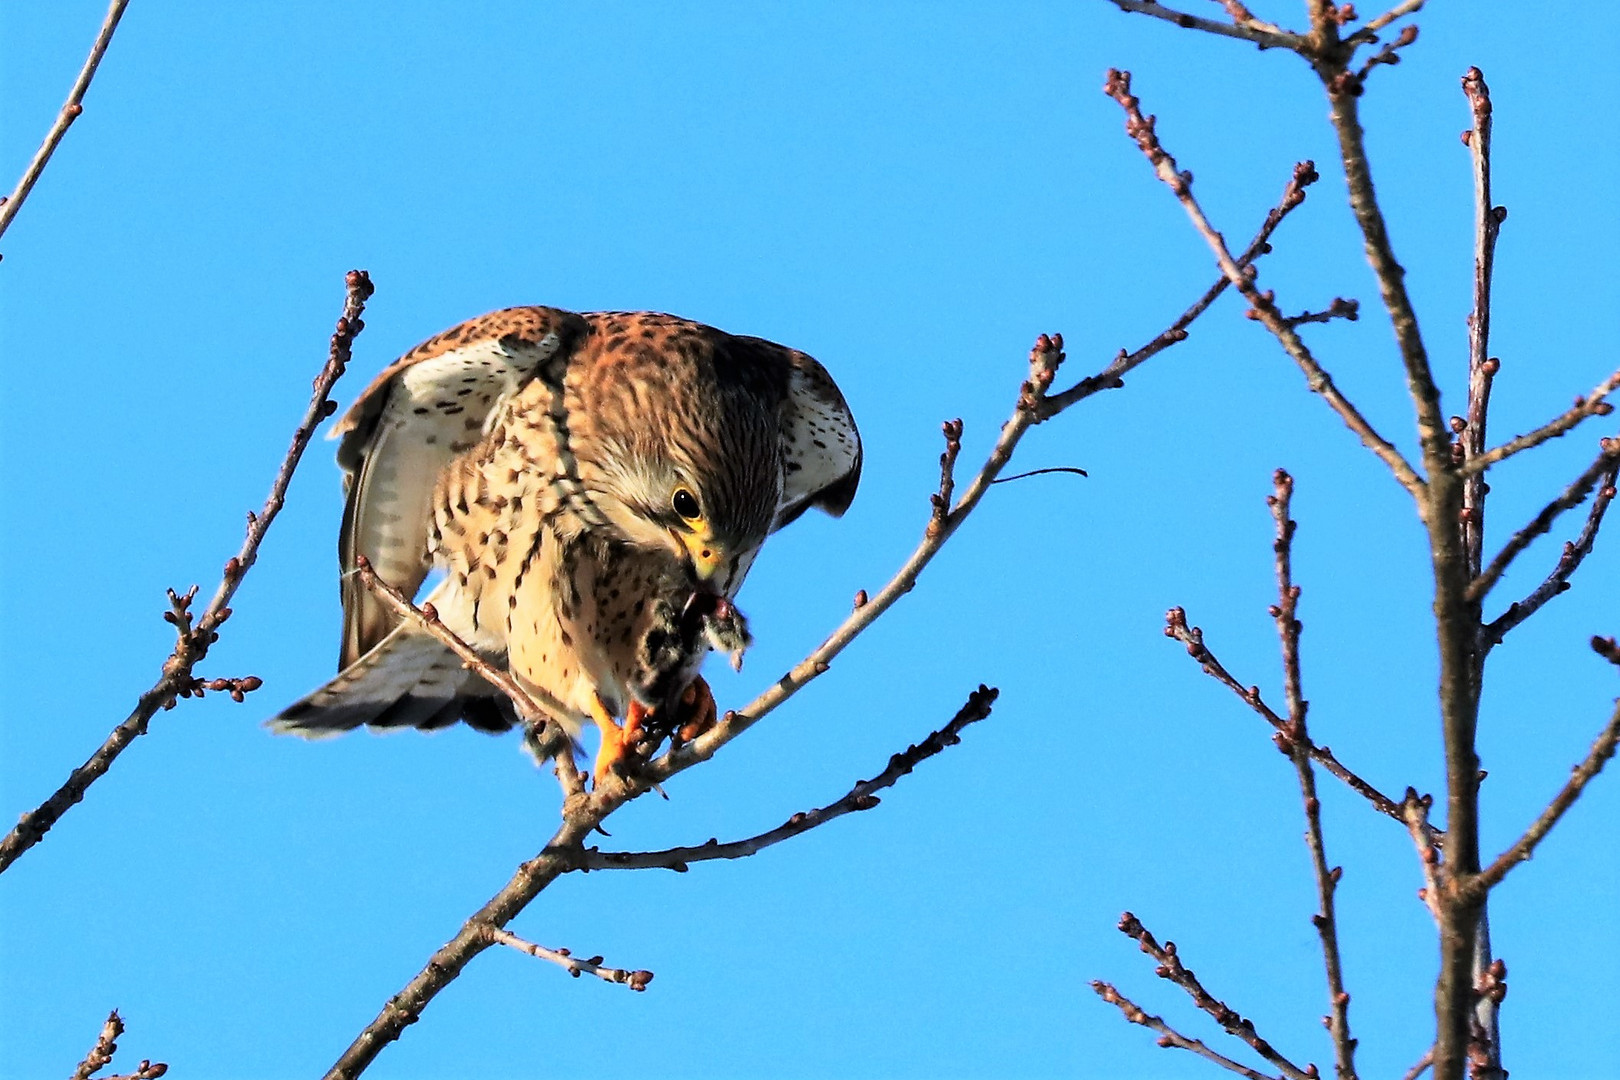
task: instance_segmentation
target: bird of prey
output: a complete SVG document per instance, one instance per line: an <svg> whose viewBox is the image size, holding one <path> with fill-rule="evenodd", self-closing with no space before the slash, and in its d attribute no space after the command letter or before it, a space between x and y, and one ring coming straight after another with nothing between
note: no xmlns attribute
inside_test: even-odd
<svg viewBox="0 0 1620 1080"><path fill-rule="evenodd" d="M844 397L823 367L805 353L661 313L580 313L520 306L467 321L415 347L380 373L335 427L347 498L338 549L344 621L338 676L270 721L275 730L317 737L361 727L434 729L462 720L482 731L504 731L518 722L510 701L423 629L401 621L354 577L363 556L386 581L412 596L436 568L445 576L428 597L447 627L495 665L505 667L576 736L588 719L602 731L597 782L619 765L648 715L666 718L678 700L712 717L713 701L697 669L711 647L739 657L751 638L733 599L765 538L813 506L841 516L855 494L863 461L859 436Z"/></svg>

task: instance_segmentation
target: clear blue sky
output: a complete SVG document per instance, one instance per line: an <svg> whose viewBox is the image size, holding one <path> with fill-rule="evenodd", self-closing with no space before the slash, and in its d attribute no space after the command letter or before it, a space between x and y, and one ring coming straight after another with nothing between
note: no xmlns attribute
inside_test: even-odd
<svg viewBox="0 0 1620 1080"><path fill-rule="evenodd" d="M1186 33L1091 0L1005 5L168 4L135 0L75 126L4 243L0 566L10 606L0 634L0 811L9 817L43 800L127 712L171 647L162 589L212 583L265 492L323 356L348 268L369 268L378 287L344 400L389 359L448 324L505 304L664 309L806 349L836 373L866 436L866 483L845 520L809 517L768 545L740 599L759 637L742 676L710 666L721 707L746 701L890 575L921 534L945 417L965 418L964 464L979 461L1011 408L1036 333L1063 331L1073 378L1148 340L1215 277L1211 259L1099 90L1107 66L1125 67L1219 227L1247 239L1301 157L1315 157L1325 177L1281 232L1261 278L1290 310L1359 297L1366 317L1308 333L1340 385L1403 447L1414 441L1391 336L1349 215L1320 87L1295 57ZM1016 464L1089 469L999 487L912 593L809 690L711 763L612 818L615 847L746 836L835 797L946 719L980 680L1003 689L995 716L861 814L742 862L563 879L513 924L524 937L658 973L642 996L504 951L485 953L372 1068L376 1078L517 1077L599 1068L676 1077L1213 1076L1212 1065L1156 1048L1087 988L1101 976L1191 1034L1224 1040L1113 926L1131 908L1282 1049L1330 1067L1313 895L1295 779L1260 722L1160 635L1164 609L1184 604L1229 668L1280 700L1266 496L1273 467L1294 471L1307 692L1314 734L1387 791L1441 785L1423 538L1406 497L1316 398L1267 335L1226 298L1176 350L1027 439ZM66 1075L115 1005L130 1023L120 1064L161 1057L179 1078L316 1076L554 827L557 787L507 740L461 731L308 744L269 736L259 721L328 677L337 651L338 476L323 442L309 459L203 674L263 677L245 706L217 696L172 710L0 885L0 1076ZM1373 165L1451 410L1458 412L1471 267L1464 69L1482 65L1496 96L1497 198L1509 206L1498 273L1496 434L1535 427L1615 367L1614 22L1572 7L1546 18L1499 6L1433 3L1401 65L1379 70L1364 101ZM1604 776L1496 899L1494 938L1510 969L1504 1039L1515 1076L1614 1076L1612 967L1620 954L1620 776ZM1611 711L1617 678L1584 641L1620 630L1619 534L1605 537L1576 584L1495 654L1483 722L1485 849L1497 851L1545 804ZM1328 855L1347 867L1339 905L1363 1075L1399 1075L1428 1045L1435 946L1409 838L1324 777ZM55 114L102 16L101 0L0 9L0 182L10 186ZM1494 545L1585 466L1607 421L1494 473ZM1520 596L1547 571L1574 518L1522 557L1492 603ZM1260 14L1298 21L1299 5L1271 2Z"/></svg>

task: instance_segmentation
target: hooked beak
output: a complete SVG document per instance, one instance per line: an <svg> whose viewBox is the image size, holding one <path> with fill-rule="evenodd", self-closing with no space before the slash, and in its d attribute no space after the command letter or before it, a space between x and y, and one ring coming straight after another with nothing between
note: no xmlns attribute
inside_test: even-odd
<svg viewBox="0 0 1620 1080"><path fill-rule="evenodd" d="M677 534L678 538L685 549L698 581L705 582L712 580L725 561L723 548L715 540L709 529L701 529L695 532Z"/></svg>

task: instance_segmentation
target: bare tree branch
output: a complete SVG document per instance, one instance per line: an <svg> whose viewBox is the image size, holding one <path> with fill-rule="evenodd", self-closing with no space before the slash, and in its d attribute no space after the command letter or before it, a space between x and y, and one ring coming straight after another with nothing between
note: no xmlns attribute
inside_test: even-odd
<svg viewBox="0 0 1620 1080"><path fill-rule="evenodd" d="M1121 105L1127 116L1126 130L1152 164L1158 177L1170 187L1211 249L1226 278L1250 301L1255 317L1271 331L1304 372L1310 389L1322 396L1360 440L1382 460L1400 483L1424 505L1425 482L1393 445L1379 435L1362 413L1342 394L1274 302L1273 295L1259 292L1252 277L1231 255L1221 234L1213 228L1191 191L1192 175L1179 170L1174 158L1162 147L1154 128L1154 118L1143 116L1138 98L1131 94L1129 73L1110 69L1104 91ZM1295 181L1301 186L1316 178L1314 166L1308 161L1295 166Z"/></svg>
<svg viewBox="0 0 1620 1080"><path fill-rule="evenodd" d="M1588 417L1610 415L1613 411L1613 405L1604 400L1620 386L1620 369L1617 369L1594 388L1590 394L1576 399L1571 408L1544 426L1501 445L1468 461L1463 470L1470 473L1484 470L1509 457L1566 433Z"/></svg>
<svg viewBox="0 0 1620 1080"><path fill-rule="evenodd" d="M1586 786L1614 755L1620 742L1620 706L1617 706L1608 723L1595 742L1585 759L1573 768L1570 778L1550 803L1519 839L1469 882L1467 888L1481 896L1499 884L1516 865L1530 859L1538 845L1580 795Z"/></svg>
<svg viewBox="0 0 1620 1080"><path fill-rule="evenodd" d="M1419 892L1419 897L1429 909L1437 924L1442 921L1441 892L1442 852L1434 842L1436 832L1429 821L1429 813L1432 807L1432 796L1419 796L1414 788L1408 787L1401 805L1402 815L1411 835L1423 869L1425 885Z"/></svg>
<svg viewBox="0 0 1620 1080"><path fill-rule="evenodd" d="M177 627L177 645L163 666L161 679L139 699L132 713L114 729L100 748L40 807L23 815L17 826L0 843L0 874L22 854L39 841L67 810L82 799L89 786L106 773L115 759L138 737L146 733L149 722L159 710L172 707L180 695L197 693L199 682L191 672L205 657L231 611L228 605L248 570L254 565L263 538L282 507L290 480L318 425L335 411L336 405L328 395L350 359L353 340L364 329L361 314L374 288L365 270L348 273L346 303L331 340L327 362L315 380L311 399L259 514L249 512L247 534L240 551L225 563L222 579L207 607L193 625L189 607L197 591L195 586L182 597L169 590L171 609L164 617Z"/></svg>
<svg viewBox="0 0 1620 1080"><path fill-rule="evenodd" d="M0 236L3 236L37 182L50 159L71 125L83 112L83 100L127 5L129 0L112 0L88 57L53 125L10 196L0 201Z"/></svg>
<svg viewBox="0 0 1620 1080"><path fill-rule="evenodd" d="M1347 43L1371 43L1377 31L1402 17L1416 12L1424 6L1425 0L1404 0L1393 8L1370 20L1361 28L1345 39Z"/></svg>
<svg viewBox="0 0 1620 1080"><path fill-rule="evenodd" d="M1206 990L1192 971L1183 965L1173 942L1166 942L1161 946L1152 934L1131 912L1124 912L1118 925L1120 931L1138 942L1143 951L1158 960L1157 975L1178 985L1193 998L1198 1007L1215 1019L1230 1035L1243 1041L1264 1059L1277 1067L1288 1080L1317 1080L1318 1071L1314 1065L1302 1068L1295 1065L1258 1034L1252 1023Z"/></svg>
<svg viewBox="0 0 1620 1080"><path fill-rule="evenodd" d="M1145 346L1129 354L1123 348L1111 363L1101 371L1082 380L1070 389L1045 397L1041 403L1040 422L1049 419L1076 403L1104 389L1116 389L1123 385L1123 376L1159 352L1186 339L1190 325L1232 284L1223 273L1180 317ZM1288 214L1305 200L1304 189L1318 178L1314 171L1295 170L1278 203L1268 214L1260 229L1237 262L1240 267L1248 268L1261 256L1271 251L1270 237Z"/></svg>
<svg viewBox="0 0 1620 1080"><path fill-rule="evenodd" d="M1469 601L1481 601L1497 583L1512 561L1538 537L1550 531L1552 523L1563 513L1581 504L1596 486L1602 498L1604 489L1615 487L1616 468L1620 463L1620 437L1602 439L1598 456L1565 490L1538 513L1534 519L1517 532L1483 570L1478 573L1470 585L1467 594ZM1600 480L1604 481L1603 487L1598 487Z"/></svg>
<svg viewBox="0 0 1620 1080"><path fill-rule="evenodd" d="M1335 319L1342 318L1348 321L1357 321L1359 317L1359 301L1335 298L1327 309L1315 312L1307 311L1295 316L1287 317L1284 321L1290 328L1309 323L1328 323Z"/></svg>
<svg viewBox="0 0 1620 1080"><path fill-rule="evenodd" d="M1111 0L1122 12L1144 14L1170 22L1185 29L1193 29L1217 35L1254 42L1262 49L1277 48L1298 49L1304 41L1298 35L1272 28L1261 28L1258 22L1226 23L1204 18L1167 7L1153 0Z"/></svg>
<svg viewBox="0 0 1620 1080"><path fill-rule="evenodd" d="M1199 1040L1184 1036L1170 1027L1159 1017L1148 1014L1109 983L1094 979L1090 985L1104 1001L1117 1006L1128 1022L1145 1027L1159 1033L1158 1046L1185 1049L1250 1080L1278 1080L1269 1074L1263 1073L1237 1062L1218 1053Z"/></svg>
<svg viewBox="0 0 1620 1080"><path fill-rule="evenodd" d="M1335 912L1335 893L1343 868L1328 866L1306 721L1307 703L1303 698L1299 646L1302 624L1297 617L1297 606L1301 591L1291 577L1291 547L1296 525L1289 515L1294 480L1280 468L1274 474L1274 494L1267 499L1277 528L1274 544L1279 601L1270 609L1278 628L1284 667L1285 694L1289 715L1286 727L1276 736L1279 749L1289 756L1295 767L1303 801L1307 826L1306 837L1318 890L1320 910L1312 920L1320 936L1329 991L1330 1012L1327 1023L1335 1050L1336 1074L1340 1080L1355 1080L1354 1054L1357 1042L1350 1034L1348 1011L1350 997L1344 986Z"/></svg>
<svg viewBox="0 0 1620 1080"><path fill-rule="evenodd" d="M608 982L628 985L634 991L643 993L654 977L654 973L644 970L631 971L603 966L603 957L597 956L583 960L575 958L568 949L550 949L527 941L503 929L488 927L484 930L492 943L506 946L561 966L574 978L587 973Z"/></svg>
<svg viewBox="0 0 1620 1080"><path fill-rule="evenodd" d="M1470 147L1475 189L1475 232L1473 308L1468 317L1469 339L1469 362L1468 415L1459 436L1463 462L1479 457L1485 450L1491 384L1501 364L1488 356L1494 255L1501 224L1506 218L1506 208L1494 206L1490 187L1492 112L1488 86L1479 68L1470 68L1463 78L1463 88L1471 106L1472 127L1463 133L1463 140ZM1475 472L1466 479L1463 492L1463 518L1464 542L1470 577L1476 585L1481 572L1485 531L1485 480L1483 472ZM1466 598L1475 602L1483 593L1475 594L1472 583Z"/></svg>
<svg viewBox="0 0 1620 1080"><path fill-rule="evenodd" d="M72 1074L71 1080L89 1080L98 1072L110 1064L117 1050L117 1041L122 1035L126 1027L116 1009L109 1014L94 1046ZM157 1080L167 1074L168 1067L165 1063L142 1060L133 1073L101 1078L101 1080Z"/></svg>
<svg viewBox="0 0 1620 1080"><path fill-rule="evenodd" d="M925 760L960 742L960 734L967 725L989 717L998 690L981 685L946 726L929 734L922 742L892 756L887 767L872 779L857 782L846 795L828 806L807 812L796 813L779 827L744 840L722 843L712 839L705 844L644 852L604 852L594 848L585 849L581 862L582 870L661 868L684 872L692 862L744 858L844 815L874 808L880 801L874 793L889 787Z"/></svg>
<svg viewBox="0 0 1620 1080"><path fill-rule="evenodd" d="M1263 702L1258 686L1243 687L1225 668L1204 643L1201 629L1187 624L1185 611L1178 607L1167 611L1165 635L1182 642L1190 655L1206 673L1227 687L1280 733L1288 729L1288 723ZM1327 746L1318 746L1304 736L1299 736L1310 757L1330 773L1368 800L1377 811L1399 822L1405 821L1398 804L1341 763Z"/></svg>
<svg viewBox="0 0 1620 1080"><path fill-rule="evenodd" d="M1431 1067L1433 1062L1433 1047L1431 1046L1423 1055L1403 1076L1403 1080L1415 1080Z"/></svg>
<svg viewBox="0 0 1620 1080"><path fill-rule="evenodd" d="M1501 642L1506 634L1533 615L1551 599L1569 588L1569 580L1593 547L1607 509L1615 496L1617 479L1620 475L1620 455L1610 459L1608 467L1601 476L1599 488L1582 529L1574 541L1566 542L1557 564L1545 580L1524 599L1511 604L1503 614L1480 630L1481 650L1487 652ZM1620 438L1605 441L1605 451L1620 447Z"/></svg>

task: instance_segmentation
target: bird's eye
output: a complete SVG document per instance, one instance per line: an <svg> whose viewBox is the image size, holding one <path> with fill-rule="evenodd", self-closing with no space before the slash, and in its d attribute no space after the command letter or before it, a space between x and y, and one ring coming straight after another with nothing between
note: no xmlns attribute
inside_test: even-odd
<svg viewBox="0 0 1620 1080"><path fill-rule="evenodd" d="M672 502L673 510L682 517L690 521L695 521L701 517L701 510L695 497L687 488L679 488L673 493Z"/></svg>

